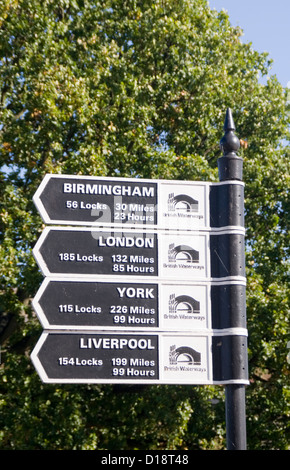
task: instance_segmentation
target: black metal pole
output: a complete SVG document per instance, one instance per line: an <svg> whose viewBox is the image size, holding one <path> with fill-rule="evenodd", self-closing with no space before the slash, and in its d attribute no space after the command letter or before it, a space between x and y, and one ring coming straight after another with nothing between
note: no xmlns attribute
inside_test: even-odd
<svg viewBox="0 0 290 470"><path fill-rule="evenodd" d="M227 450L246 450L247 446L246 437L246 416L245 393L245 384L227 384L225 387L225 406L226 424L227 446ZM235 128L231 110L229 107L226 113L224 128L225 133L220 142L220 145L224 155L218 161L219 177L220 181L235 180L242 181L243 177L243 160L235 154L240 149L240 143L238 137L234 134ZM234 355L238 356L239 352L232 350L232 363L235 360Z"/></svg>
<svg viewBox="0 0 290 470"><path fill-rule="evenodd" d="M226 410L226 422L227 444L227 450L246 450L247 446L246 437L246 417L245 394L245 385L232 384L225 386L225 396L226 402L225 406Z"/></svg>

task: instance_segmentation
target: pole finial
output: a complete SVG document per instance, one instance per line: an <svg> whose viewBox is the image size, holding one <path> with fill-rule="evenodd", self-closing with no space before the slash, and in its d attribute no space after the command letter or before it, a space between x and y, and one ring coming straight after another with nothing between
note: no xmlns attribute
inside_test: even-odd
<svg viewBox="0 0 290 470"><path fill-rule="evenodd" d="M223 152L223 156L219 158L218 163L220 181L231 180L242 180L242 171L243 163L242 158L238 157L236 153L240 147L240 142L239 138L235 134L235 126L233 118L231 109L227 108L225 120L224 125L224 129L225 133L220 142L220 147Z"/></svg>
<svg viewBox="0 0 290 470"><path fill-rule="evenodd" d="M236 129L235 126L232 114L231 108L227 108L225 120L224 125L224 129L225 131L234 130Z"/></svg>
<svg viewBox="0 0 290 470"><path fill-rule="evenodd" d="M235 134L234 132L235 130L235 126L233 118L231 109L227 108L225 120L224 125L224 129L225 133L220 142L220 146L224 153L224 156L229 155L227 154L236 155L237 150L239 150L240 146L240 142L238 138Z"/></svg>

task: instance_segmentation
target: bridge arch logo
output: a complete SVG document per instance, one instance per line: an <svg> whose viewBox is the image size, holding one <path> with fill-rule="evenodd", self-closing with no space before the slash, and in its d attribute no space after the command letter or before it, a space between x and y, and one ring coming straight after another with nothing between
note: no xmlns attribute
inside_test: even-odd
<svg viewBox="0 0 290 470"><path fill-rule="evenodd" d="M200 312L200 302L199 302L190 296L186 295L183 295L175 296L175 294L171 294L169 297L169 312L172 313L176 313L178 312L190 314L199 314Z"/></svg>
<svg viewBox="0 0 290 470"><path fill-rule="evenodd" d="M182 346L178 348L174 345L170 347L169 359L170 363L175 365L179 364L196 365L201 365L201 353L200 353L192 348L187 346Z"/></svg>
<svg viewBox="0 0 290 470"><path fill-rule="evenodd" d="M183 212L198 212L198 201L189 196L184 194L179 194L181 195L174 196L174 193L170 193L168 196L168 210L170 211Z"/></svg>
<svg viewBox="0 0 290 470"><path fill-rule="evenodd" d="M199 253L196 249L195 251L191 246L185 245L179 245L175 246L174 244L170 244L169 247L168 254L168 258L169 262L193 263L198 263L199 261Z"/></svg>

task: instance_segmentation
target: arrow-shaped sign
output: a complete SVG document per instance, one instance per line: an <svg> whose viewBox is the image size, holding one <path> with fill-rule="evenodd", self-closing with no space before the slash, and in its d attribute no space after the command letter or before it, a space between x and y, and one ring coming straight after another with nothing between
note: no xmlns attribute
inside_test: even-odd
<svg viewBox="0 0 290 470"><path fill-rule="evenodd" d="M44 178L34 196L34 201L45 223L59 223L66 224L70 223L82 225L103 225L130 222L140 224L144 223L143 217L147 215L147 221L152 225L156 224L157 184L151 180L144 180L80 176L56 175L47 174ZM127 215L131 214L128 220Z"/></svg>
<svg viewBox="0 0 290 470"><path fill-rule="evenodd" d="M37 371L44 382L81 383L209 383L212 374L209 341L208 336L191 337L187 335L180 335L179 337L174 334L122 333L111 331L106 333L102 332L87 333L83 332L70 333L66 332L62 333L43 333L33 352L31 357Z"/></svg>
<svg viewBox="0 0 290 470"><path fill-rule="evenodd" d="M53 227L46 227L35 246L33 253L44 275L51 276L58 276L62 275L73 276L125 276L178 278L182 274L184 280L195 278L204 279L209 276L209 236L207 232L200 234L194 234L167 232L142 232L130 231L126 232L114 231L104 231L87 228Z"/></svg>
<svg viewBox="0 0 290 470"><path fill-rule="evenodd" d="M34 196L34 202L40 213L45 223L83 225L110 226L114 224L118 225L151 227L155 226L168 228L181 226L193 229L205 224L205 214L208 210L205 199L208 192L207 183L191 183L130 178L115 178L61 175L50 175L45 176Z"/></svg>
<svg viewBox="0 0 290 470"><path fill-rule="evenodd" d="M33 301L33 306L44 328L56 329L93 330L100 328L105 329L131 330L136 329L175 331L203 330L211 328L211 289L209 284L195 283L186 283L171 281L154 283L142 281L124 282L120 280L116 282L104 281L97 282L91 279L71 279L45 278ZM220 300L217 292L214 298ZM224 326L229 327L230 323ZM218 319L219 314L215 314Z"/></svg>
<svg viewBox="0 0 290 470"><path fill-rule="evenodd" d="M179 230L193 230L206 229L217 230L223 227L244 226L243 201L244 183L236 181L228 181L221 183L197 182L170 180L153 180L130 178L116 178L46 174L35 194L33 200L45 223L61 225L86 225L102 227L113 226L152 228ZM223 209L229 207L228 212Z"/></svg>
<svg viewBox="0 0 290 470"><path fill-rule="evenodd" d="M43 382L50 383L149 383L166 384L222 384L229 383L248 384L246 356L247 338L239 334L213 336L205 333L197 335L189 333L121 333L114 331L108 332L54 332L44 332L33 350L31 357L35 367ZM236 354L232 359L228 352L230 347L239 350L241 354Z"/></svg>
<svg viewBox="0 0 290 470"><path fill-rule="evenodd" d="M246 320L245 315L246 285L240 281L214 282L210 283L205 282L159 281L151 282L136 280L132 282L122 282L122 278L114 282L102 280L98 282L93 279L63 279L46 277L33 300L33 306L44 328L58 330L63 329L78 330L115 329L126 330L139 329L167 331L187 331L224 330L228 331L233 328L239 328L243 335L246 328ZM232 301L233 297L239 299L238 303Z"/></svg>
<svg viewBox="0 0 290 470"><path fill-rule="evenodd" d="M205 232L194 233L166 231L146 231L140 232L134 231L122 232L117 230L113 231L105 231L97 230L86 227L81 228L59 227L46 227L33 249L33 253L44 275L49 276L61 276L65 275L70 277L89 276L98 276L155 277L170 279L180 279L184 281L217 279L221 280L232 277L245 282L245 263L242 249L244 242L244 231L236 229L212 234Z"/></svg>

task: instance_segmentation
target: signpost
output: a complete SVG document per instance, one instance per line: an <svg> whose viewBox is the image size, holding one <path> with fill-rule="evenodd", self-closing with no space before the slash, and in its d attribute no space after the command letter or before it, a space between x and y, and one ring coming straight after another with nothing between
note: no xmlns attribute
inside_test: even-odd
<svg viewBox="0 0 290 470"><path fill-rule="evenodd" d="M245 384L230 384L226 386L226 416L227 438L227 450L245 450L247 445L246 438L246 424L245 401ZM243 160L235 154L240 149L240 143L234 132L235 126L231 111L228 107L227 111L224 126L225 133L220 142L220 146L223 152L223 156L219 158L218 162L219 176L220 181L234 180L235 181L242 181L243 177ZM241 349L232 348L231 355L233 358L242 353ZM239 319L242 317L242 312L240 312ZM243 314L246 315L245 309ZM242 248L241 252L245 250Z"/></svg>
<svg viewBox="0 0 290 470"><path fill-rule="evenodd" d="M34 197L34 201L45 223L58 225L45 228L33 250L35 258L45 278L32 304L45 330L32 353L32 360L42 380L48 383L125 383L178 384L223 384L227 385L227 420L232 420L231 415L237 405L234 397L248 385L245 288L243 184L241 174L241 159L235 155L236 141L230 110L225 121L226 134L221 143L225 155L219 159L220 182L216 183L93 177L62 175L46 175ZM242 448L246 445L243 439L232 446ZM231 435L228 439L228 447L238 440Z"/></svg>

